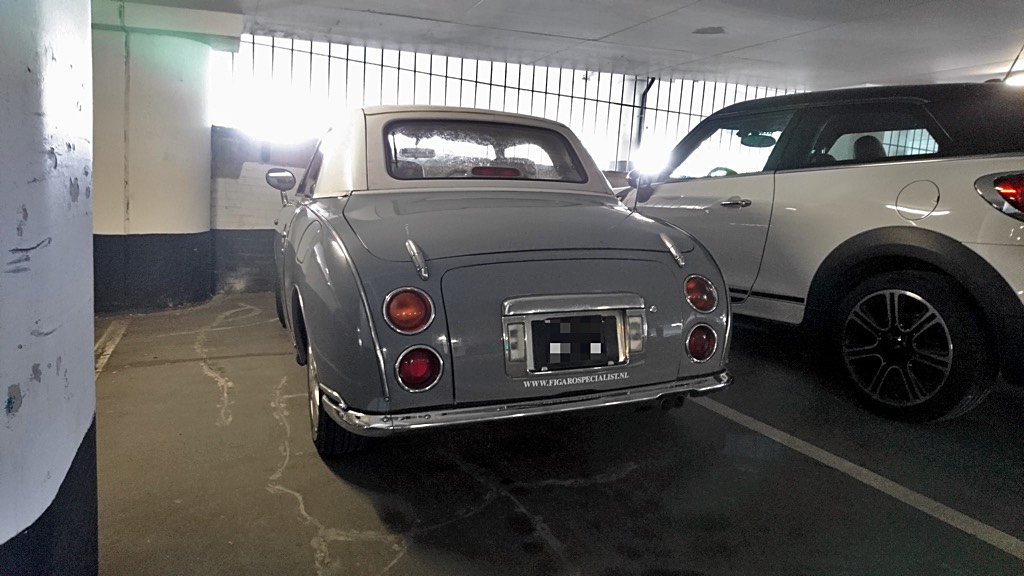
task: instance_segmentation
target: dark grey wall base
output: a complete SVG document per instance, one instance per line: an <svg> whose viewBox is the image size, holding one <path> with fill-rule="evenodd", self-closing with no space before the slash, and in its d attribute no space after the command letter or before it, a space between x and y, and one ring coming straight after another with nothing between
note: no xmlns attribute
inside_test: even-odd
<svg viewBox="0 0 1024 576"><path fill-rule="evenodd" d="M99 235L94 235L94 261L95 309L99 312L134 310L154 310L205 301L211 297L213 282L211 232L189 234Z"/></svg>
<svg viewBox="0 0 1024 576"><path fill-rule="evenodd" d="M273 257L275 230L213 230L213 254L214 288L215 293L262 292L274 290L275 268Z"/></svg>
<svg viewBox="0 0 1024 576"><path fill-rule="evenodd" d="M97 489L96 460L96 430L95 418L83 439L69 470L54 500L44 513L26 530L0 546L0 574L7 576L41 576L46 575L95 576L98 572Z"/></svg>

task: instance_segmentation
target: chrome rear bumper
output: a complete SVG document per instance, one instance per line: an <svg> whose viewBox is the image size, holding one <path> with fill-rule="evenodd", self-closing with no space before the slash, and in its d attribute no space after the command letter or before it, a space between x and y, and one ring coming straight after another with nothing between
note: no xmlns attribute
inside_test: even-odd
<svg viewBox="0 0 1024 576"><path fill-rule="evenodd" d="M442 408L401 414L366 414L350 409L339 395L321 384L320 389L323 394L323 406L327 414L343 428L353 433L366 436L383 436L410 430L484 422L528 416L657 401L666 396L707 394L724 388L732 384L733 378L727 370L717 374L670 382L569 397L525 399L520 401L469 407Z"/></svg>

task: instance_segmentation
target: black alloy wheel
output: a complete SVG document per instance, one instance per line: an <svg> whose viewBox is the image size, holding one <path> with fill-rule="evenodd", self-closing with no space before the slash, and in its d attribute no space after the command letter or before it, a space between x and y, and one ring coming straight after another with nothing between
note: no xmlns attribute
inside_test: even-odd
<svg viewBox="0 0 1024 576"><path fill-rule="evenodd" d="M917 271L888 273L868 279L853 290L842 303L838 340L842 361L857 396L871 409L890 418L916 422L954 418L977 406L989 392L997 376L997 364L975 305L962 289L949 278L935 273Z"/></svg>

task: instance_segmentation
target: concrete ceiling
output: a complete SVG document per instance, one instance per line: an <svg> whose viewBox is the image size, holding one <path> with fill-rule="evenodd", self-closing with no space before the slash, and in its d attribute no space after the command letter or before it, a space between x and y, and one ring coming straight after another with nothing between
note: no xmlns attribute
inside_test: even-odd
<svg viewBox="0 0 1024 576"><path fill-rule="evenodd" d="M247 32L352 43L473 58L627 73L636 75L722 81L803 89L815 89L872 84L980 81L1005 74L1024 42L1024 0L349 0L135 0L144 3L245 14Z"/></svg>

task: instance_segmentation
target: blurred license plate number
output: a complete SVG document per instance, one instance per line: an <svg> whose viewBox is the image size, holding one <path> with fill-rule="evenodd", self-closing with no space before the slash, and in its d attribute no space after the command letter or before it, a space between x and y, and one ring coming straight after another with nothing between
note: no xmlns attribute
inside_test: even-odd
<svg viewBox="0 0 1024 576"><path fill-rule="evenodd" d="M542 372L613 365L618 363L619 357L616 316L611 315L587 315L544 319L531 321L533 348L533 372Z"/></svg>

